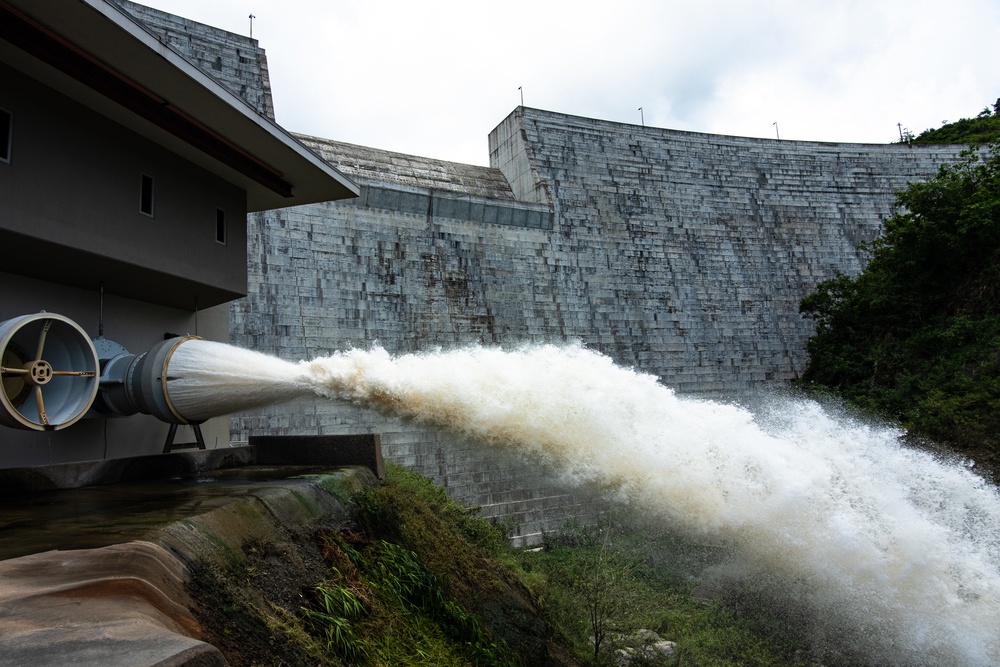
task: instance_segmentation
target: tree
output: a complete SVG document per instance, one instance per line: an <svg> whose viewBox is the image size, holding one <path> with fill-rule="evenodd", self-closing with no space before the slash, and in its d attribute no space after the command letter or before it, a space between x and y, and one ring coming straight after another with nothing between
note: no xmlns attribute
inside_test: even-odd
<svg viewBox="0 0 1000 667"><path fill-rule="evenodd" d="M967 150L958 164L942 167L934 178L896 193L901 212L886 221L884 233L866 248L869 258L867 267L856 279L840 275L819 285L816 291L801 302L800 311L817 321L817 332L808 342L809 363L803 377L804 383L829 387L861 407L901 420L914 433L958 446L967 453L989 460L1000 445L1000 274L1000 142L988 148Z"/></svg>
<svg viewBox="0 0 1000 667"><path fill-rule="evenodd" d="M942 127L937 129L929 129L914 137L907 132L908 136L904 139L904 143L933 144L980 144L1000 141L1000 97L991 109L988 105L981 111L976 118L968 119L962 119L953 123L944 123Z"/></svg>

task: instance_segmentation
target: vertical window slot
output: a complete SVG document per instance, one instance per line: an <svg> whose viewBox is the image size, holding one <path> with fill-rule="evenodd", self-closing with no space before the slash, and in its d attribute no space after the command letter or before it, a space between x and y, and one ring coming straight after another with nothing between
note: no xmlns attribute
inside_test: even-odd
<svg viewBox="0 0 1000 667"><path fill-rule="evenodd" d="M152 176L145 174L141 174L140 195L140 213L152 217L154 216L154 182Z"/></svg>
<svg viewBox="0 0 1000 667"><path fill-rule="evenodd" d="M12 145L13 117L12 113L0 108L0 162L10 163L11 159Z"/></svg>
<svg viewBox="0 0 1000 667"><path fill-rule="evenodd" d="M216 216L216 241L223 245L227 245L227 235L226 214L223 209L217 209Z"/></svg>

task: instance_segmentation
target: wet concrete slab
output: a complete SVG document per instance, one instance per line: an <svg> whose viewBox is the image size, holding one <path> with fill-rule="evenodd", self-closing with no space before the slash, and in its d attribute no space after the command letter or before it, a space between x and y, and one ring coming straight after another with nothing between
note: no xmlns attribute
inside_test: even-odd
<svg viewBox="0 0 1000 667"><path fill-rule="evenodd" d="M280 488L293 478L327 471L330 469L314 466L251 466L242 468L219 470L206 474L163 480L123 483L83 488L57 490L0 499L0 561L55 549L61 550L95 548L144 538L166 525L219 508L242 496L253 495L267 488Z"/></svg>
<svg viewBox="0 0 1000 667"><path fill-rule="evenodd" d="M301 539L319 524L338 525L346 521L348 496L378 481L367 467L323 468L287 466L254 466L183 478L56 491L0 499L0 665L87 665L95 667L205 667L228 664L217 649L203 641L201 629L191 612L186 587L192 564L225 564L249 542L281 543Z"/></svg>
<svg viewBox="0 0 1000 667"><path fill-rule="evenodd" d="M226 661L215 648L201 640L201 628L189 610L190 601L184 589L184 570L179 560L162 547L148 542L130 542L97 549L53 551L0 562L0 665L51 665L62 664L115 666L226 665Z"/></svg>

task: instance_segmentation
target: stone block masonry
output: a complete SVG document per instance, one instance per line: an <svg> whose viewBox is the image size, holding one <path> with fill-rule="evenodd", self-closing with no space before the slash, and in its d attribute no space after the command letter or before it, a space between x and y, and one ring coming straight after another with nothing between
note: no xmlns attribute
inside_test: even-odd
<svg viewBox="0 0 1000 667"><path fill-rule="evenodd" d="M309 137L299 138L361 185L362 195L354 200L254 214L249 217L249 296L232 307L232 342L291 360L310 358L354 346L363 348L375 342L395 353L466 344L499 344L533 340L565 340L556 324L545 324L547 310L559 308L543 272L538 272L554 222L552 205L516 201L503 175L496 169L436 161ZM244 442L255 435L380 433L384 458L419 470L441 484L455 497L483 508L485 517L512 519L518 526L516 542L535 543L543 530L556 529L572 514L592 512L585 499L554 483L550 473L531 463L441 432L340 403L301 401L233 419L233 439Z"/></svg>
<svg viewBox="0 0 1000 667"><path fill-rule="evenodd" d="M252 215L250 219L250 296L233 307L233 342L295 360L377 342L393 353L470 344L501 345L579 340L625 364L653 374L681 392L732 396L761 385L786 383L802 370L811 325L798 314L798 302L824 278L859 272L864 258L857 245L874 238L893 209L894 191L929 175L957 156L958 149L836 145L721 137L637 127L519 108L490 135L492 168L435 161L310 137L300 139L363 186L358 199ZM369 429L380 432L386 458L416 467L463 500L484 506L488 516L512 516L522 525L520 537L528 543L585 507L527 462L438 433L341 404L325 403L271 408L267 417L236 417L233 435L241 441L253 433L345 433Z"/></svg>
<svg viewBox="0 0 1000 667"><path fill-rule="evenodd" d="M576 336L622 363L653 373L680 391L731 394L769 383L783 383L795 378L806 364L805 342L814 329L798 314L798 303L821 281L840 273L857 275L865 259L859 245L875 238L893 211L894 193L911 181L924 180L958 156L960 148L836 144L727 137L628 125L520 108L490 134L491 163L506 175L518 199L552 203L556 225L545 246L546 264L557 300L574 309L564 334Z"/></svg>
<svg viewBox="0 0 1000 667"><path fill-rule="evenodd" d="M265 51L259 47L257 40L202 24L127 0L109 0L130 14L149 30L155 34L160 41L187 59L267 118L274 119L274 111Z"/></svg>

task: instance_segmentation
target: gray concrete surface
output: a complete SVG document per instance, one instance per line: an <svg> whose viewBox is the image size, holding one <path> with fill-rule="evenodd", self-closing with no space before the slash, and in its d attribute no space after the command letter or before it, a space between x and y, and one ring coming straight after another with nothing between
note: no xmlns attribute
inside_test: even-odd
<svg viewBox="0 0 1000 667"><path fill-rule="evenodd" d="M191 611L192 602L185 588L192 563L223 565L249 541L277 543L321 523L338 526L347 516L344 503L349 494L375 482L375 476L366 468L350 468L337 472L240 488L238 493L222 488L221 502L197 504L185 518L163 521L149 520L143 537L95 548L51 550L0 561L0 667L37 667L75 665L98 667L208 667L228 664L220 652L205 641L201 627Z"/></svg>

